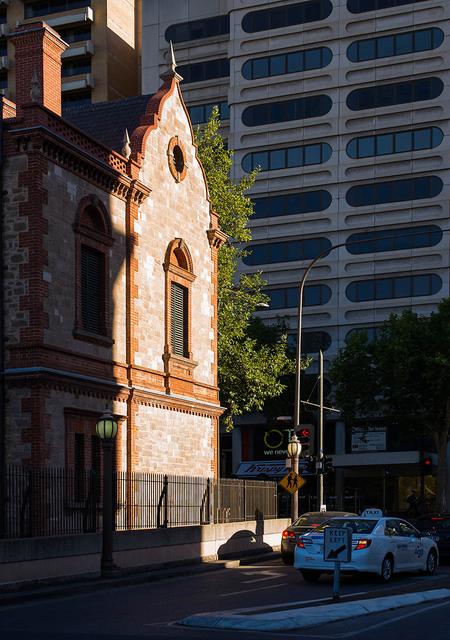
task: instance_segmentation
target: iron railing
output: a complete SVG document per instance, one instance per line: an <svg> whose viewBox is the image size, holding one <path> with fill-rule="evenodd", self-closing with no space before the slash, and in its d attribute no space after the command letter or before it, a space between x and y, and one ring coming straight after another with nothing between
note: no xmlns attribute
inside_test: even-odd
<svg viewBox="0 0 450 640"><path fill-rule="evenodd" d="M116 472L114 485L115 519L116 530L147 529L266 519L277 517L277 483L269 481L225 479L215 480L208 478L167 475L161 474ZM45 468L7 467L4 480L4 500L0 507L0 537L15 538L98 532L102 526L102 480L95 471L70 468Z"/></svg>

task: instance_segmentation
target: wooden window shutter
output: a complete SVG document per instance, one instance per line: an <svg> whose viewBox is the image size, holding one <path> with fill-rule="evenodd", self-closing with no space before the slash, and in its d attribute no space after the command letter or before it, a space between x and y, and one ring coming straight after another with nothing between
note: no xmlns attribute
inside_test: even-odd
<svg viewBox="0 0 450 640"><path fill-rule="evenodd" d="M84 330L96 334L105 335L105 296L104 267L105 263L103 253L86 245L81 245L81 310L82 326Z"/></svg>
<svg viewBox="0 0 450 640"><path fill-rule="evenodd" d="M171 345L173 353L181 356L188 357L188 312L187 308L188 298L188 292L186 288L172 281L171 286Z"/></svg>

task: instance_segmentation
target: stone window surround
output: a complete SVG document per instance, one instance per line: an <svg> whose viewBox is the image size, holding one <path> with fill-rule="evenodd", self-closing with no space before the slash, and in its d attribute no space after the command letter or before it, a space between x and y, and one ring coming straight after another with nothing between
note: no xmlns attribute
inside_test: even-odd
<svg viewBox="0 0 450 640"><path fill-rule="evenodd" d="M111 294L109 278L109 249L114 243L110 218L105 206L95 194L83 197L78 206L75 222L73 227L75 238L75 322L73 336L77 339L94 343L104 346L111 346L114 342L112 335L111 310ZM81 294L81 249L82 245L91 247L102 253L104 257L104 328L104 334L101 335L87 331L83 328ZM103 227L104 231L97 230L83 223L83 215L87 208L95 208Z"/></svg>
<svg viewBox="0 0 450 640"><path fill-rule="evenodd" d="M166 374L175 373L176 369L190 377L197 364L193 359L192 342L192 284L197 277L194 273L193 264L190 252L184 240L180 238L176 238L168 244L163 265L165 276L165 336L164 357ZM171 291L172 283L176 283L187 289L187 357L172 353L171 334Z"/></svg>

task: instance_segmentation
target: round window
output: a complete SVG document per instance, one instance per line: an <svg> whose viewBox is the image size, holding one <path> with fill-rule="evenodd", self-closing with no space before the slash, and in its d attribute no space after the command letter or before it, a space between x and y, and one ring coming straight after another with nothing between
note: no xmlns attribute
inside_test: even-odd
<svg viewBox="0 0 450 640"><path fill-rule="evenodd" d="M171 173L177 182L181 182L185 177L187 168L186 161L186 155L184 147L176 135L169 142L168 154L169 166Z"/></svg>

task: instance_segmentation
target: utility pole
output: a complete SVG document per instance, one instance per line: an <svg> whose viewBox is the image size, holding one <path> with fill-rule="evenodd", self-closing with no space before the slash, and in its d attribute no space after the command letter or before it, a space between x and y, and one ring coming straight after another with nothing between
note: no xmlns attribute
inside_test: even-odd
<svg viewBox="0 0 450 640"><path fill-rule="evenodd" d="M324 407L324 359L322 349L319 352L319 425L318 438L317 469L318 473L317 478L318 487L317 490L319 511L324 503L324 480L323 457L323 449Z"/></svg>

